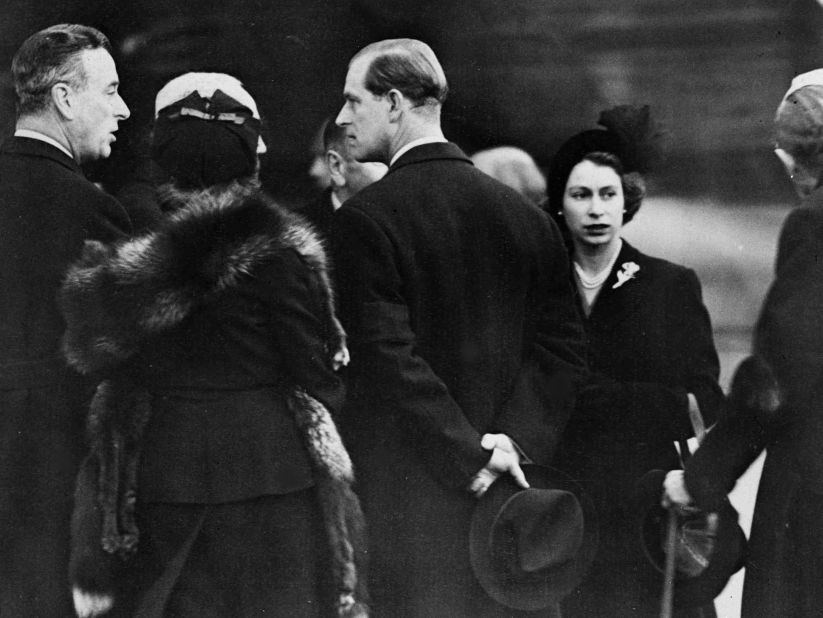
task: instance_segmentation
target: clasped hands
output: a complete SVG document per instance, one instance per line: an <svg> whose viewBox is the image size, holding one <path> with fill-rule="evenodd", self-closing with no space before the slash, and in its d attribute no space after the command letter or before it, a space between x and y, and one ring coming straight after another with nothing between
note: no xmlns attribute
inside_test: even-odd
<svg viewBox="0 0 823 618"><path fill-rule="evenodd" d="M472 479L468 487L468 491L478 498L484 494L495 480L504 474L510 474L520 487L528 489L529 485L520 466L521 456L511 439L506 434L484 434L481 439L481 448L492 452L489 462Z"/></svg>

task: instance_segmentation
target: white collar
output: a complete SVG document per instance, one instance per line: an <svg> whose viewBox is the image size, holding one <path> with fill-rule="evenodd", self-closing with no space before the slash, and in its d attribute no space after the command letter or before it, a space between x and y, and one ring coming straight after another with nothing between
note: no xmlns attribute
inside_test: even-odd
<svg viewBox="0 0 823 618"><path fill-rule="evenodd" d="M332 206L333 206L334 211L338 210L341 207L343 203L334 191L333 190L330 194Z"/></svg>
<svg viewBox="0 0 823 618"><path fill-rule="evenodd" d="M447 143L447 141L444 137L434 136L429 137L423 137L410 141L398 150L391 159L389 166L393 165L401 156L411 149L417 146L432 143Z"/></svg>
<svg viewBox="0 0 823 618"><path fill-rule="evenodd" d="M22 137L34 139L42 141L54 146L63 152L72 159L74 158L67 148L52 138L40 132L28 129L16 129L14 135L16 137Z"/></svg>

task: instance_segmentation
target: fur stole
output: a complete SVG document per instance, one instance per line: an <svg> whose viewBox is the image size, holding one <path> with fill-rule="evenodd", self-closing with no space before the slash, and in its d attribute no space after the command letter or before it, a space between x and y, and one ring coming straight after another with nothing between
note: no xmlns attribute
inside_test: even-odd
<svg viewBox="0 0 823 618"><path fill-rule="evenodd" d="M296 251L308 265L324 298L324 319L330 361L337 367L348 362L344 333L336 317L323 244L303 219L276 206L259 189L235 183L226 188L179 194L166 188L166 196L178 207L155 232L111 246L88 240L81 259L69 269L59 296L67 327L62 346L69 364L82 373L104 376L93 399L87 421L91 451L78 480L72 535L71 575L78 615L97 616L113 603L114 581L123 561L137 549L139 534L134 518L141 437L152 410L147 388L131 380L124 369L150 337L176 327L204 303L236 286L259 265L283 251ZM288 403L309 452L331 550L333 575L336 586L339 616L366 616L364 581L358 575L356 559L363 558L364 526L359 503L351 488L354 479L351 462L328 410L297 383L291 388Z"/></svg>
<svg viewBox="0 0 823 618"><path fill-rule="evenodd" d="M82 258L68 270L60 296L61 308L68 324L62 348L70 364L84 374L106 373L134 355L146 337L176 327L199 306L236 285L258 265L282 251L293 250L302 256L318 280L318 288L328 296L326 321L330 322L331 346L337 351L345 346L344 334L334 315L333 300L324 250L320 239L302 218L279 207L258 190L235 183L226 189L174 194L169 198L181 204L156 231L116 245L105 245L96 241L86 241Z"/></svg>

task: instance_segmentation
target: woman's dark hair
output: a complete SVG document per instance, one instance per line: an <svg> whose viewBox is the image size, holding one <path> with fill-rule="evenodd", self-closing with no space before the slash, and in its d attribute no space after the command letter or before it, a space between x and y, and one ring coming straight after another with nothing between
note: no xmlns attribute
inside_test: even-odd
<svg viewBox="0 0 823 618"><path fill-rule="evenodd" d="M80 60L80 51L102 48L111 54L111 48L108 38L95 28L76 24L59 24L40 31L27 38L16 53L12 61L12 71L15 89L18 99L17 106L18 114L23 115L36 113L46 108L50 99L51 87L60 82L66 82L75 87L84 87L87 78Z"/></svg>
<svg viewBox="0 0 823 618"><path fill-rule="evenodd" d="M621 180L621 184L624 196L624 207L623 224L628 224L639 210L646 193L645 181L638 172L624 172L622 161L615 154L604 152L593 152L585 155L581 160L589 161L597 165L609 167L615 170Z"/></svg>

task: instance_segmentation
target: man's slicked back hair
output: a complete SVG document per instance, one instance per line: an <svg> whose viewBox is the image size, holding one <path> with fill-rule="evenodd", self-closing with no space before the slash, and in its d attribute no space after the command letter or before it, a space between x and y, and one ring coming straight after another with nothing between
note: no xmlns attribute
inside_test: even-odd
<svg viewBox="0 0 823 618"><path fill-rule="evenodd" d="M393 89L397 89L417 106L428 104L442 104L446 99L448 92L448 84L442 68L432 49L426 43L413 39L390 39L371 44L362 49L352 58L352 62L359 57L371 56L370 64L365 76L365 88L374 94L383 95Z"/></svg>
<svg viewBox="0 0 823 618"><path fill-rule="evenodd" d="M48 107L52 87L57 83L65 82L79 88L84 86L87 80L80 57L81 51L102 48L111 53L111 46L107 37L97 29L87 26L75 24L59 24L37 32L24 41L12 59L12 71L17 100L18 116L40 112Z"/></svg>

